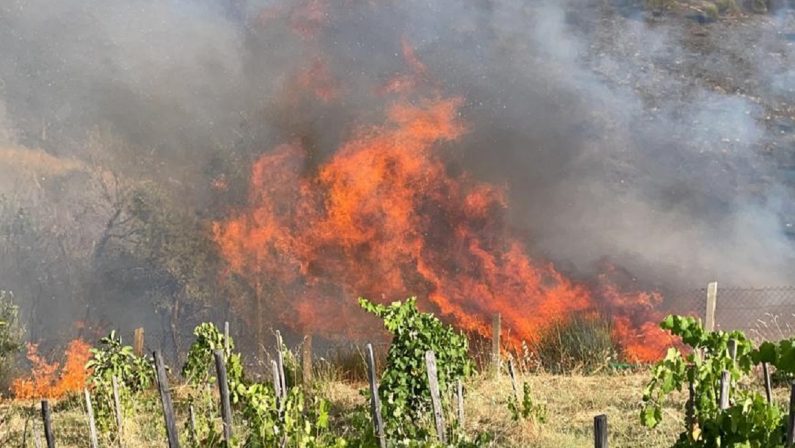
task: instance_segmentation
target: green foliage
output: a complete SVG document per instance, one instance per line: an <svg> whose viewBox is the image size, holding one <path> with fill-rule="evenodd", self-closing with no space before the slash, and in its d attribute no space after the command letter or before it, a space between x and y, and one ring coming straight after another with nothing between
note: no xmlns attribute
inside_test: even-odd
<svg viewBox="0 0 795 448"><path fill-rule="evenodd" d="M608 320L596 317L575 316L567 320L554 323L535 345L535 350L543 367L547 370L554 373L561 373L579 371L586 373L592 373L602 369L617 358L617 352L613 342L611 325Z"/></svg>
<svg viewBox="0 0 795 448"><path fill-rule="evenodd" d="M243 415L249 426L249 431L245 446L253 448L261 448L278 446L284 441L286 446L299 448L342 447L348 446L344 439L334 437L329 430L329 405L326 400L315 397L306 397L300 387L292 387L284 400L278 400L275 396L272 388L259 383L255 383L248 386L239 385L237 391L243 402Z"/></svg>
<svg viewBox="0 0 795 448"><path fill-rule="evenodd" d="M218 350L223 351L227 373L227 378L230 394L230 400L234 403L240 403L238 391L244 383L244 373L240 354L233 351L235 346L234 341L230 336L227 347L223 333L213 324L204 322L195 327L193 333L196 338L189 349L187 358L181 372L187 382L196 386L191 391L188 398L188 404L194 408L196 426L195 430L197 441L200 446L214 446L220 441L222 436L216 429L214 421L217 417L217 402L213 393L216 385L214 353Z"/></svg>
<svg viewBox="0 0 795 448"><path fill-rule="evenodd" d="M220 350L224 353L224 359L226 360L227 376L231 383L242 381L243 372L240 354L234 352L234 340L230 337L227 345L224 340L224 336L214 324L205 322L198 325L193 332L196 339L190 347L186 361L182 369L182 376L189 382L198 383L215 381L210 372L214 370L214 352Z"/></svg>
<svg viewBox="0 0 795 448"><path fill-rule="evenodd" d="M528 419L534 422L542 423L546 421L547 413L546 406L540 403L536 403L533 399L529 383L525 381L523 384L523 394L521 402L517 402L516 398L512 396L509 400L508 407L514 421L518 421L521 419Z"/></svg>
<svg viewBox="0 0 795 448"><path fill-rule="evenodd" d="M195 340L190 349L181 373L196 387L191 393L188 404L194 407L196 419L196 441L199 446L214 446L220 444L221 436L214 423L217 419L217 400L213 392L217 379L211 374L214 370L214 351L224 350L227 372L227 378L232 404L241 414L248 428L245 446L254 448L279 446L283 440L290 447L310 448L321 447L345 447L345 440L333 438L329 426L329 407L326 401L317 397L307 397L301 388L295 387L291 389L284 400L277 400L272 385L246 381L240 354L233 351L235 342L230 338L227 349L224 343L224 336L213 323L202 323L194 329Z"/></svg>
<svg viewBox="0 0 795 448"><path fill-rule="evenodd" d="M112 377L117 379L123 409L129 410L133 404L133 397L151 386L154 381L154 374L153 359L143 356L137 356L131 346L123 345L120 339L113 330L108 336L101 338L97 347L90 349L91 357L85 367L91 371L89 379L95 399L95 411L98 425L102 431L106 431L112 427L113 418L113 396Z"/></svg>
<svg viewBox="0 0 795 448"><path fill-rule="evenodd" d="M12 373L15 356L21 348L22 344L22 332L18 318L18 308L13 301L13 295L9 292L0 290L0 388L6 387Z"/></svg>
<svg viewBox="0 0 795 448"><path fill-rule="evenodd" d="M385 327L393 336L387 357L385 369L380 379L379 392L382 401L387 435L393 440L410 439L423 439L427 434L420 423L431 413L431 403L424 354L430 349L436 354L439 386L442 396L447 396L451 386L459 379L468 376L474 369L468 357L468 343L466 337L449 326L445 325L430 313L422 313L416 307L416 298L411 298L403 302L394 302L389 305L375 304L361 297L358 302L366 310L383 319Z"/></svg>
<svg viewBox="0 0 795 448"><path fill-rule="evenodd" d="M143 356L137 356L131 346L123 345L115 330L107 336L100 339L99 346L91 349L91 357L86 365L87 369L92 370L89 380L95 388L111 384L112 377L116 377L120 385L125 387L132 392L139 392L149 387L154 381L153 359Z"/></svg>
<svg viewBox="0 0 795 448"><path fill-rule="evenodd" d="M784 412L775 405L769 405L759 393L744 387L743 380L757 363L766 362L786 368L795 365L795 353L792 341L784 341L779 344L766 343L757 350L742 332L705 331L700 321L692 317L668 316L661 324L662 328L679 337L691 349L685 354L675 348L671 348L664 359L654 366L651 379L644 390L643 398L644 406L641 412L641 423L648 427L655 427L662 421L662 403L672 391L681 391L692 383L694 391L692 424L680 436L675 447L711 447L728 446L769 447L782 446L784 430ZM730 373L732 401L728 409L721 410L718 404L721 374L725 371ZM732 360L728 350L730 339L736 342L736 361Z"/></svg>

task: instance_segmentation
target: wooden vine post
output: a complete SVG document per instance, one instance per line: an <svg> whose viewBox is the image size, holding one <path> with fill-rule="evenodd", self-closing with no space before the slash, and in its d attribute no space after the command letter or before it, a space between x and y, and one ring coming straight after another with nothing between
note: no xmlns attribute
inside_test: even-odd
<svg viewBox="0 0 795 448"><path fill-rule="evenodd" d="M134 329L133 348L135 355L139 356L143 356L144 352L144 329L141 327Z"/></svg>
<svg viewBox="0 0 795 448"><path fill-rule="evenodd" d="M112 379L112 391L113 395L115 416L117 427L117 443L120 448L123 446L123 424L122 411L117 377L113 376Z"/></svg>
<svg viewBox="0 0 795 448"><path fill-rule="evenodd" d="M168 380L162 355L159 351L155 351L154 354L158 387L162 405L166 428L169 448L179 448L179 441L172 401L169 388Z"/></svg>
<svg viewBox="0 0 795 448"><path fill-rule="evenodd" d="M501 344L500 340L501 336L501 315L496 313L493 317L492 328L493 332L492 341L492 363L495 376L499 379L501 367Z"/></svg>
<svg viewBox="0 0 795 448"><path fill-rule="evenodd" d="M705 315L705 330L710 332L715 330L715 316L717 300L717 282L712 282L708 284L707 291L707 297Z"/></svg>
<svg viewBox="0 0 795 448"><path fill-rule="evenodd" d="M378 392L378 384L374 354L372 344L368 343L366 346L366 358L368 366L368 376L371 400L370 401L375 434L379 442L380 448L386 448L387 445L383 421L381 413L381 407Z"/></svg>
<svg viewBox="0 0 795 448"><path fill-rule="evenodd" d="M594 444L595 448L608 448L608 424L606 415L599 415L594 418Z"/></svg>
<svg viewBox="0 0 795 448"><path fill-rule="evenodd" d="M791 383L791 392L789 406L789 410L787 430L786 437L786 447L793 447L795 444L795 381Z"/></svg>
<svg viewBox="0 0 795 448"><path fill-rule="evenodd" d="M223 350L216 350L214 354L221 405L221 411L223 422L224 439L227 446L231 446L232 440L232 416L227 375Z"/></svg>
<svg viewBox="0 0 795 448"><path fill-rule="evenodd" d="M229 353L230 351L230 326L228 321L224 321L224 353Z"/></svg>
<svg viewBox="0 0 795 448"><path fill-rule="evenodd" d="M463 429L465 425L464 403L463 392L463 387L462 383L459 378L456 382L456 393L457 413L458 423L460 428Z"/></svg>
<svg viewBox="0 0 795 448"><path fill-rule="evenodd" d="M433 410L438 440L444 445L447 441L446 428L439 386L436 362L436 358L434 352L429 350L425 354L426 365Z"/></svg>
<svg viewBox="0 0 795 448"><path fill-rule="evenodd" d="M280 387L282 396L282 399L286 399L287 395L287 389L285 376L284 371L284 357L283 348L284 346L282 337L279 331L277 329L276 333L277 351L277 360L278 366Z"/></svg>
<svg viewBox="0 0 795 448"><path fill-rule="evenodd" d="M301 360L302 364L302 383L305 387L309 387L312 382L312 378L313 374L312 369L312 335L305 335L303 339L302 350L301 354L302 354Z"/></svg>
<svg viewBox="0 0 795 448"><path fill-rule="evenodd" d="M768 404L772 404L772 390L771 379L768 365L766 362L762 364L763 369L764 381L766 397Z"/></svg>
<svg viewBox="0 0 795 448"><path fill-rule="evenodd" d="M720 384L720 388L719 403L720 409L724 410L729 408L729 404L730 382L731 384L729 371L723 370L721 375Z"/></svg>
<svg viewBox="0 0 795 448"><path fill-rule="evenodd" d="M516 405L518 407L520 406L520 402L517 384L515 373L515 369L514 362L512 357L510 357L508 366L509 368L509 374L512 386L513 393Z"/></svg>
<svg viewBox="0 0 795 448"><path fill-rule="evenodd" d="M51 411L48 400L41 400L41 412L43 421L46 443L48 448L55 448L55 443L53 430L52 425Z"/></svg>
<svg viewBox="0 0 795 448"><path fill-rule="evenodd" d="M92 403L90 397L90 395L87 388L84 388L84 396L86 407L89 426L90 444L91 448L99 448L98 439L95 420Z"/></svg>
<svg viewBox="0 0 795 448"><path fill-rule="evenodd" d="M272 376L275 394L277 401L280 402L282 401L281 380L277 361L273 360L271 361L272 367Z"/></svg>

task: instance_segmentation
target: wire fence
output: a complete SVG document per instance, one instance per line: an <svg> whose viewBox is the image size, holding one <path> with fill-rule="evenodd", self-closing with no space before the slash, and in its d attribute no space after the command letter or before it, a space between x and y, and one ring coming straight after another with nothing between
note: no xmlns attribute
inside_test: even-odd
<svg viewBox="0 0 795 448"><path fill-rule="evenodd" d="M758 340L777 340L795 336L795 287L731 288L722 288L718 286L715 312L715 328L721 330L743 330L750 338ZM673 297L674 311L694 314L706 321L707 288L702 288L678 294Z"/></svg>

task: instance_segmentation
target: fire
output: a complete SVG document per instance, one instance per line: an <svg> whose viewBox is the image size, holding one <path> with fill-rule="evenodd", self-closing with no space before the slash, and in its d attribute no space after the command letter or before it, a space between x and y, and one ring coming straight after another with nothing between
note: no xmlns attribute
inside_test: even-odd
<svg viewBox="0 0 795 448"><path fill-rule="evenodd" d="M401 49L411 73L398 75L377 93L384 95L398 94L401 98L388 105L383 123L357 128L330 158L317 165L310 161L310 151L297 143L284 144L261 156L253 165L247 206L234 212L228 219L213 223L214 237L231 273L245 280L253 288L258 307L265 303L284 324L318 333L353 336L371 334L356 307L355 296L402 298L415 294L423 307L433 310L462 329L489 337L491 316L499 313L508 332L506 339L512 346L537 341L551 325L579 313L598 313L613 317L614 337L628 359L643 361L658 359L668 342L656 325L662 317L656 310L662 299L658 293L625 292L610 280L609 271L590 285L569 279L550 262L530 258L524 245L507 231L507 193L504 188L478 181L465 172L452 175L438 149L443 145L451 145L469 129L458 114L464 99L443 97L435 85L430 98L409 100L410 92L420 83L430 84L426 68L405 39ZM340 91L328 75L326 63L317 63L300 82L321 101L332 101ZM323 95L332 85L335 95Z"/></svg>
<svg viewBox="0 0 795 448"><path fill-rule="evenodd" d="M316 171L306 172L306 150L295 144L282 146L260 158L253 167L248 208L224 222L214 223L215 238L232 271L258 285L269 285L267 294L281 309L294 310L296 327L336 333L353 330L354 319L345 319L354 303L352 295L402 297L412 293L429 299L426 304L463 329L489 336L489 316L499 312L510 331L509 342L535 341L551 323L578 312L597 310L615 315L615 334L631 358L645 360L656 358L654 332L648 325L659 320L654 310L661 297L650 293L622 294L613 284L591 289L566 278L551 264L530 259L521 243L505 232L506 191L475 180L466 174L451 176L434 148L438 143L455 141L467 128L457 119L461 98L442 98L413 104L400 101L389 108L385 124L361 129Z"/></svg>
<svg viewBox="0 0 795 448"><path fill-rule="evenodd" d="M16 399L53 398L57 399L69 393L80 391L84 386L89 373L85 370L85 366L90 357L90 345L79 339L70 342L65 353L65 363L59 374L59 363L50 363L38 353L38 345L31 343L27 344L27 357L32 365L30 377L15 379L10 387Z"/></svg>

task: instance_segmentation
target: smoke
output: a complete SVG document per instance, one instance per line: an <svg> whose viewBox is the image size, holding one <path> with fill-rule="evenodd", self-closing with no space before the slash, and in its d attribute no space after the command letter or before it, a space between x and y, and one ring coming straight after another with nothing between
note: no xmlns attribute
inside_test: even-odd
<svg viewBox="0 0 795 448"><path fill-rule="evenodd" d="M752 23L699 25L680 17L645 21L642 11L624 5L632 2L513 0L364 1L102 0L13 0L0 5L0 101L0 142L13 142L61 157L87 160L96 156L95 135L113 135L112 142L97 149L123 174L154 179L180 192L199 215L220 216L245 193L230 188L232 197L214 201L211 185L220 174L233 176L218 158L244 163L282 143L299 140L312 150L306 170L324 160L357 126L380 121L391 94L381 93L389 80L401 74L416 87L413 96L463 96L462 117L469 131L461 140L442 148L451 173L464 170L508 189L511 227L527 241L528 249L576 275L589 276L604 258L630 270L642 285L665 288L702 286L709 279L739 285L786 284L792 277L793 246L788 236L791 190L782 175L795 126L786 104L795 88L791 22L785 12L775 20L749 19ZM409 44L425 71L410 67L401 44ZM64 184L80 193L81 182Z"/></svg>

